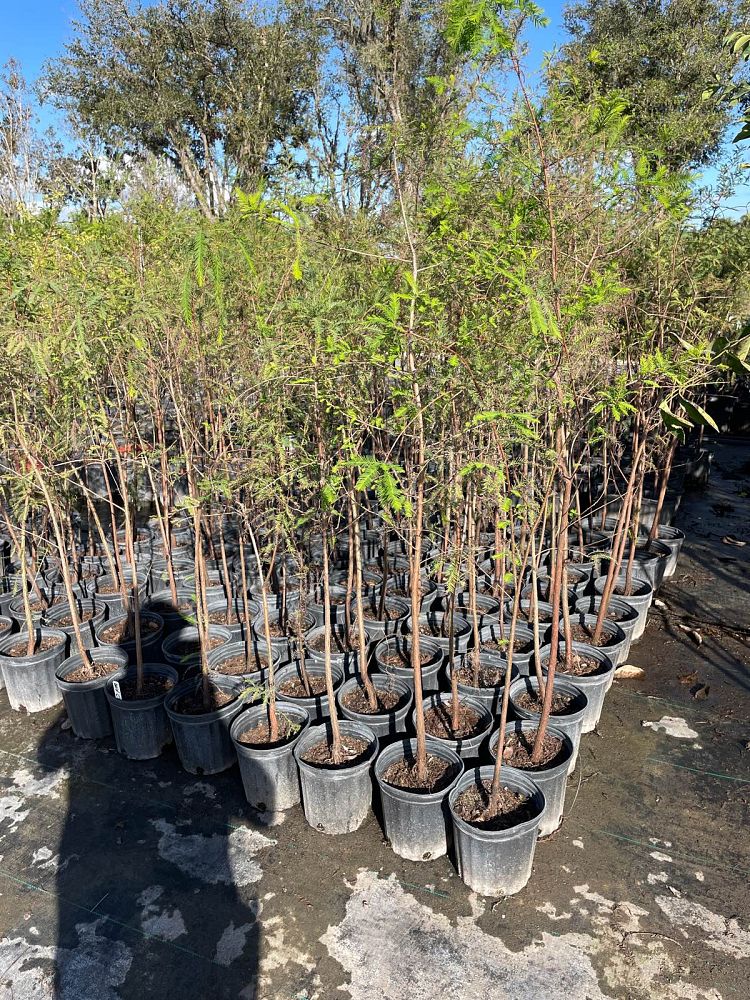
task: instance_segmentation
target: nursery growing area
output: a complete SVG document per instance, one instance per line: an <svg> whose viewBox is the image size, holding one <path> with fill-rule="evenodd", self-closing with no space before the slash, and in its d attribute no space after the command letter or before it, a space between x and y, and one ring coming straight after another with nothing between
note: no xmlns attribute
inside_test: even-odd
<svg viewBox="0 0 750 1000"><path fill-rule="evenodd" d="M633 64L612 73L623 43L599 7L573 9L566 46L537 69L526 44L545 24L534 4L441 3L408 23L381 10L337 22L326 4L257 15L235 0L130 7L87 4L73 44L45 69L44 94L93 145L84 156L40 160L18 73L2 78L6 156L0 150L0 616L0 998L206 996L295 1000L500 997L587 1000L729 1000L750 995L746 825L748 682L748 219L728 212L742 173L726 132L748 103L742 71L750 36L735 33L732 4L721 15L728 42L691 23L692 75L661 73L656 98ZM629 27L649 44L671 25L669 3L655 23Z"/></svg>

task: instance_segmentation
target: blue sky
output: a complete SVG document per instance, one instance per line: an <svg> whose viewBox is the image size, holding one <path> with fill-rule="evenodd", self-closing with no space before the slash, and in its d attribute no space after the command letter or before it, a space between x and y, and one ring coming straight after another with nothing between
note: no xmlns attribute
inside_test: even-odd
<svg viewBox="0 0 750 1000"><path fill-rule="evenodd" d="M71 33L71 24L77 14L77 0L0 0L0 66L13 56L18 60L27 79L32 82L39 74L46 59L58 55ZM564 0L550 0L543 6L550 23L546 28L535 30L529 35L531 65L539 66L542 54L563 41L562 18ZM732 200L730 210L735 212L747 210L750 205L750 180L740 189ZM55 120L49 112L42 110L43 124L55 125ZM710 183L711 175L706 174L705 180Z"/></svg>

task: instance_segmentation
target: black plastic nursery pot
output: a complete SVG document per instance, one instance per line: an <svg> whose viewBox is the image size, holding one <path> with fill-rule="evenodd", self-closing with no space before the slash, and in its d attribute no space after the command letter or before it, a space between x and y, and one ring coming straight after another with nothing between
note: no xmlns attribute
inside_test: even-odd
<svg viewBox="0 0 750 1000"><path fill-rule="evenodd" d="M444 612L431 610L420 614L418 625L420 629L420 639L424 638L438 646L442 651L444 656L449 654L450 650L449 622L448 617ZM465 652L471 639L472 627L468 619L458 613L454 613L453 622L453 655ZM405 621L403 627L404 634L411 634L413 630L413 624L410 615Z"/></svg>
<svg viewBox="0 0 750 1000"><path fill-rule="evenodd" d="M61 701L62 696L57 684L55 672L67 655L69 637L60 630L39 626L35 631L35 642L44 644L51 639L55 644L27 657L22 651L9 656L9 651L17 646L25 648L29 633L23 631L7 635L0 639L0 665L11 708L15 710L36 713L52 707Z"/></svg>
<svg viewBox="0 0 750 1000"><path fill-rule="evenodd" d="M360 657L359 644L359 635L357 626L352 624L349 637L349 642L346 642L346 629L344 625L333 625L331 629L331 661L333 665L340 667L345 677L351 677L359 672ZM325 632L325 626L319 626L310 630L305 636L305 653L307 661L323 666L325 662L323 647ZM366 627L365 630L366 648L369 654L371 638Z"/></svg>
<svg viewBox="0 0 750 1000"><path fill-rule="evenodd" d="M634 561L638 575L643 577L649 581L653 587L654 591L658 590L664 580L669 560L672 554L670 548L660 541L656 540L647 545L637 546ZM627 552L624 559L625 564L628 557Z"/></svg>
<svg viewBox="0 0 750 1000"><path fill-rule="evenodd" d="M379 597L375 596L371 599L365 599L363 616L364 626L369 637L373 640L379 640L387 636L394 635L400 633L404 622L409 615L410 605L408 601L402 598L386 596L384 603L384 616L379 618L380 608ZM358 603L354 600L352 608L355 621L358 609ZM356 629L356 624L352 627Z"/></svg>
<svg viewBox="0 0 750 1000"><path fill-rule="evenodd" d="M507 647L510 636L510 625L506 623L501 630L500 625L487 625L480 632L480 645L483 656L487 656L495 660L507 661ZM534 651L534 630L517 621L514 636L514 646L519 647L514 650L512 662L519 675L528 675Z"/></svg>
<svg viewBox="0 0 750 1000"><path fill-rule="evenodd" d="M101 645L116 645L128 654L130 664L136 664L136 643L134 638L121 638L128 624L128 616L124 614L115 617L111 617L94 629L97 643ZM144 662L158 662L161 658L161 649L164 625L161 616L153 612L143 610L140 614L142 645L142 654Z"/></svg>
<svg viewBox="0 0 750 1000"><path fill-rule="evenodd" d="M170 634L195 622L195 612L196 604L194 592L178 588L176 592L176 604L169 589L161 589L152 593L144 605L144 610L158 614L164 622L164 635Z"/></svg>
<svg viewBox="0 0 750 1000"><path fill-rule="evenodd" d="M615 666L627 662L633 633L627 634L618 622L605 618L602 627L602 640L600 645L596 647L604 651ZM571 630L577 630L583 634L579 636L574 632L574 642L592 645L589 638L594 635L597 619L597 614L590 614L580 611L570 615ZM564 634L564 622L561 618L559 625L561 641Z"/></svg>
<svg viewBox="0 0 750 1000"><path fill-rule="evenodd" d="M473 674L473 650L470 649L463 657L455 661L459 671L458 690L462 699L466 697L481 702L492 715L496 716L500 710L503 694L507 661L496 654L479 653L480 687L466 681L466 670ZM511 682L520 675L514 660L511 670ZM487 681L494 675L499 676L499 680L493 684ZM447 668L448 683L450 683L452 670L450 664Z"/></svg>
<svg viewBox="0 0 750 1000"><path fill-rule="evenodd" d="M370 677L376 692L390 693L399 699L392 709L379 711L373 713L356 711L347 707L346 703L347 697L362 688L362 683L359 677L348 679L338 690L336 700L341 715L348 720L362 723L372 730L381 740L406 732L407 719L413 704L413 691L405 681L392 675L374 673Z"/></svg>
<svg viewBox="0 0 750 1000"><path fill-rule="evenodd" d="M273 813L283 811L292 807L300 802L300 786L298 769L293 750L310 723L308 711L301 706L277 702L277 715L280 723L288 722L292 731L286 739L273 746L261 743L251 744L242 741L241 737L256 726L268 722L268 707L264 705L252 706L235 717L230 730L238 760L245 794L248 803L260 811Z"/></svg>
<svg viewBox="0 0 750 1000"><path fill-rule="evenodd" d="M107 678L105 694L109 706L117 749L120 754L132 760L146 760L158 757L166 746L173 742L173 733L164 705L168 691L176 685L179 679L177 671L166 664L143 663L143 677L146 685L151 678L163 682L163 689L150 696L138 697L134 695L125 698L122 691L129 692L137 680L137 668L131 665L121 678ZM117 680L118 688L114 686L113 680Z"/></svg>
<svg viewBox="0 0 750 1000"><path fill-rule="evenodd" d="M553 725L548 725L546 733L560 740L562 745L559 755L548 764L526 768L514 768L528 774L544 794L546 807L540 822L538 835L542 837L550 835L559 828L563 817L567 780L574 749L569 736L565 731ZM538 728L537 723L527 720L511 720L508 724L506 735L523 733L534 734ZM494 760L497 755L499 733L497 729L490 739L490 752Z"/></svg>
<svg viewBox="0 0 750 1000"><path fill-rule="evenodd" d="M479 717L477 732L469 736L457 738L443 738L426 731L426 738L428 746L434 744L440 746L448 747L453 750L465 761L477 758L480 754L490 732L493 721L493 716L490 710L479 700L470 696L461 696L459 699L460 705L474 711ZM444 692L431 694L423 699L423 709L425 714L432 709L438 709L447 719L450 715L451 692ZM415 726L416 708L412 713L412 725Z"/></svg>
<svg viewBox="0 0 750 1000"><path fill-rule="evenodd" d="M387 594L406 601L411 609L410 574L399 571L387 579ZM419 580L422 592L420 606L422 612L426 612L435 606L440 599L440 590L436 582L424 576ZM379 593L381 586L374 588L374 593Z"/></svg>
<svg viewBox="0 0 750 1000"><path fill-rule="evenodd" d="M4 616L0 616L0 638L10 634L13 630L15 626L15 622L12 618L2 615Z"/></svg>
<svg viewBox="0 0 750 1000"><path fill-rule="evenodd" d="M20 594L13 597L8 604L7 609L7 615L14 620L18 628L25 630L26 626L26 621L23 597ZM44 622L46 608L39 606L38 599L35 593L30 593L29 598L31 605L31 613L32 621L35 627L42 625Z"/></svg>
<svg viewBox="0 0 750 1000"><path fill-rule="evenodd" d="M250 648L250 656L248 662L246 644L242 641L231 641L223 644L209 651L207 658L208 668L211 673L231 677L238 677L245 680L252 679L259 683L264 683L268 672L267 667L269 656L265 642L255 641ZM270 656L271 663L274 668L278 667L280 660L280 654L272 649ZM237 664L231 661L241 660L244 665L238 670Z"/></svg>
<svg viewBox="0 0 750 1000"><path fill-rule="evenodd" d="M80 626L80 634L85 649L92 649L96 644L95 630L105 621L107 610L106 606L97 607L93 599L78 599L76 603ZM76 645L75 631L72 624L61 624L71 618L69 602L65 601L50 606L45 613L43 620L46 626L60 629L68 635L71 647Z"/></svg>
<svg viewBox="0 0 750 1000"><path fill-rule="evenodd" d="M85 664L82 655L78 652L65 659L56 670L56 678L74 734L79 738L90 739L100 739L111 735L113 731L111 716L106 696L106 685L112 680L119 680L125 675L128 665L128 654L114 646L101 646L88 650L88 657L95 668L97 664L114 664L116 669L90 680L80 681L68 680L71 675Z"/></svg>
<svg viewBox="0 0 750 1000"><path fill-rule="evenodd" d="M624 633L628 640L628 653L633 640L636 627L639 623L639 612L629 603L620 598L612 596L609 602L607 612L607 619L615 622ZM592 616L595 620L600 610L602 597L598 594L584 596L576 604L576 616L573 616L573 620L578 620L578 615ZM619 662L625 662L627 657L619 652Z"/></svg>
<svg viewBox="0 0 750 1000"><path fill-rule="evenodd" d="M197 714L190 714L181 710L181 699L199 694L204 679L200 675L180 682L166 696L164 707L170 721L179 758L184 769L192 774L203 775L218 773L232 766L236 758L233 741L230 736L231 723L245 704L240 696L242 691L242 682L235 679L211 675L209 684L231 698L219 708Z"/></svg>
<svg viewBox="0 0 750 1000"><path fill-rule="evenodd" d="M571 700L567 711L563 714L554 713L550 715L550 723L567 734L573 746L573 753L569 767L569 774L575 768L584 718L589 700L583 690L566 677L556 674L553 687L555 693L569 696ZM537 677L520 677L510 685L510 700L516 719L529 720L538 725L541 713L518 705L518 698L526 692L537 696L539 691Z"/></svg>
<svg viewBox="0 0 750 1000"><path fill-rule="evenodd" d="M632 631L631 637L633 641L641 637L646 627L648 612L653 599L654 589L650 582L634 573L631 578L631 593L627 595L623 594L626 588L626 575L623 571L616 579L613 592L619 600L631 606L636 612L638 617ZM600 576L594 582L595 593L601 597L606 586L607 576Z"/></svg>
<svg viewBox="0 0 750 1000"><path fill-rule="evenodd" d="M190 673L201 667L200 632L197 626L187 626L170 634L163 639L161 649L163 661L178 670L181 677L186 677ZM207 655L222 645L230 642L232 637L229 629L225 626L208 625L208 638L210 646Z"/></svg>
<svg viewBox="0 0 750 1000"><path fill-rule="evenodd" d="M271 635L271 648L279 653L279 664L284 665L289 662L298 654L298 642L296 633L293 628L288 628L288 634L279 636ZM265 624L262 610L253 617L252 626L254 637L265 642ZM315 617L309 612L304 612L302 619L302 626L301 630L303 638L315 628L317 624ZM275 611L270 614L270 623L278 622L279 612ZM240 637L244 638L244 626Z"/></svg>
<svg viewBox="0 0 750 1000"><path fill-rule="evenodd" d="M117 581L109 574L104 574L91 581L94 585L87 588L88 596L94 599L98 607L104 605L108 608L108 616L111 618L122 614L124 610L122 595L117 586ZM141 605L145 602L147 587L147 575L138 570L137 575L139 601ZM125 570L125 581L129 602L132 603L132 572Z"/></svg>
<svg viewBox="0 0 750 1000"><path fill-rule="evenodd" d="M330 606L330 620L332 625L345 624L345 603L348 596L348 592L345 587L333 585L329 587L331 601ZM315 618L318 625L322 627L325 621L325 607L322 601L322 587L320 592L309 596L307 603L307 609Z"/></svg>
<svg viewBox="0 0 750 1000"><path fill-rule="evenodd" d="M378 642L374 650L374 659L378 670L384 674L392 675L402 680L413 690L414 676L410 661L411 651L411 637L406 635L389 637ZM439 674L444 661L444 653L437 643L420 636L420 656L425 658L422 664L422 685L423 693L437 692L439 688ZM396 662L389 662L392 658Z"/></svg>
<svg viewBox="0 0 750 1000"><path fill-rule="evenodd" d="M684 533L679 528L672 526L660 524L657 534L657 539L659 543L669 549L670 554L666 559L666 563L664 571L663 578L667 579L673 576L676 570L677 562L684 543L685 537Z"/></svg>
<svg viewBox="0 0 750 1000"><path fill-rule="evenodd" d="M370 811L372 798L371 768L379 749L379 740L368 726L347 720L339 722L341 736L367 741L367 750L352 763L338 766L321 766L305 761L304 756L307 751L324 740L331 741L331 722L308 728L294 748L294 755L299 767L304 814L309 825L320 832L331 835L348 833L360 828Z"/></svg>
<svg viewBox="0 0 750 1000"><path fill-rule="evenodd" d="M449 793L461 777L464 767L463 762L457 753L448 747L429 745L426 753L447 762L449 768L436 791L431 792L399 787L386 781L384 776L392 764L403 760L412 766L416 760L417 744L415 739L400 739L382 750L377 758L374 771L381 798L384 831L396 855L412 861L428 861L447 854L451 831L450 815L447 802Z"/></svg>
<svg viewBox="0 0 750 1000"><path fill-rule="evenodd" d="M580 674L570 675L565 672L564 660L566 649L566 642L560 642L556 676L565 677L569 677L586 696L587 702L581 727L581 733L588 733L595 729L600 719L605 697L611 686L616 665L607 650L584 643L573 642L574 653L599 662L600 667L590 674ZM546 673L550 650L548 645L539 650L542 669Z"/></svg>
<svg viewBox="0 0 750 1000"><path fill-rule="evenodd" d="M459 875L468 887L481 895L503 897L515 894L525 887L530 878L537 839L546 804L543 792L531 777L524 772L508 767L502 769L502 786L528 798L531 815L520 822L503 829L489 829L467 822L455 813L456 800L465 790L492 782L494 767L484 766L467 771L454 786L449 794L448 801L452 819L455 849Z"/></svg>
<svg viewBox="0 0 750 1000"><path fill-rule="evenodd" d="M303 707L308 711L312 724L321 722L330 715L330 709L328 697L325 687L320 683L320 691L311 695L298 694L291 694L284 690L286 684L297 681L301 684L301 675L296 661L279 669L275 676L275 684L277 696L280 700ZM308 676L311 680L315 679L319 681L325 677L325 665L307 659L305 664ZM332 664L332 674L334 695L343 682L344 676L341 666Z"/></svg>
<svg viewBox="0 0 750 1000"><path fill-rule="evenodd" d="M483 594L476 594L475 601L479 628L499 622L500 602L497 598ZM470 593L466 592L456 594L456 610L467 619L473 628ZM447 600L444 596L442 603L444 611Z"/></svg>

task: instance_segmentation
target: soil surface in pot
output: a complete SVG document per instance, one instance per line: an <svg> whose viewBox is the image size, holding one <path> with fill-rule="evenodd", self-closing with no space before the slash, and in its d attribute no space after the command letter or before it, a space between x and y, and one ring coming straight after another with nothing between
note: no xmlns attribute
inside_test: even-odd
<svg viewBox="0 0 750 1000"><path fill-rule="evenodd" d="M505 830L518 825L535 816L537 811L530 797L501 786L497 811L492 815L488 813L490 798L491 781L485 779L480 786L475 784L464 790L454 801L453 810L458 817L475 827L488 830Z"/></svg>
<svg viewBox="0 0 750 1000"><path fill-rule="evenodd" d="M576 698L571 695L560 693L553 693L551 710L551 714L556 715L561 715L572 714L576 709ZM536 692L525 691L513 699L515 704L523 710L540 714L542 710L543 701Z"/></svg>
<svg viewBox="0 0 750 1000"><path fill-rule="evenodd" d="M56 619L55 624L58 627L73 627L73 621L72 616L69 614ZM78 616L79 622L85 622L89 621L94 617L95 611L87 608L80 612Z"/></svg>
<svg viewBox="0 0 750 1000"><path fill-rule="evenodd" d="M66 675L64 679L66 682L77 683L83 683L99 679L108 676L121 668L122 664L103 661L94 661L89 663L80 665L77 669Z"/></svg>
<svg viewBox="0 0 750 1000"><path fill-rule="evenodd" d="M346 693L342 700L345 707L350 711L361 714L373 714L389 712L396 708L406 698L397 692L375 688L376 700L376 708L372 708L363 685L359 686Z"/></svg>
<svg viewBox="0 0 750 1000"><path fill-rule="evenodd" d="M433 623L428 622L419 624L419 630L420 634L429 637L449 638L449 626L447 621L441 622L436 621ZM454 629L454 641L459 637L459 629L457 625Z"/></svg>
<svg viewBox="0 0 750 1000"><path fill-rule="evenodd" d="M218 611L209 612L208 619L210 624L225 625L230 625L237 622L237 616L233 613L229 616L226 610L222 610Z"/></svg>
<svg viewBox="0 0 750 1000"><path fill-rule="evenodd" d="M140 692L138 690L136 679L119 682L122 700L144 700L159 696L164 695L174 686L174 681L168 677L145 675Z"/></svg>
<svg viewBox="0 0 750 1000"><path fill-rule="evenodd" d="M301 757L307 763L324 768L336 768L354 765L364 758L370 747L370 743L361 737L341 736L341 758L339 762L334 762L333 757L332 745L325 739L309 747Z"/></svg>
<svg viewBox="0 0 750 1000"><path fill-rule="evenodd" d="M480 715L471 708L459 702L458 719L458 726L454 729L452 725L452 716L450 702L430 708L425 713L425 729L432 736L443 739L453 739L470 738L482 730Z"/></svg>
<svg viewBox="0 0 750 1000"><path fill-rule="evenodd" d="M584 624L579 623L575 624L571 623L571 634L572 640L593 645L599 648L605 647L616 644L618 640L616 635L602 630L600 638L598 642L593 641L595 626L590 627Z"/></svg>
<svg viewBox="0 0 750 1000"><path fill-rule="evenodd" d="M579 653L574 653L569 666L562 654L558 658L557 671L568 675L577 676L590 676L599 673L606 672L608 666L594 657L590 657ZM545 660L544 667L548 668L549 660Z"/></svg>
<svg viewBox="0 0 750 1000"><path fill-rule="evenodd" d="M61 639L51 636L43 636L41 639L36 641L33 650L33 655L56 648L62 644ZM28 642L24 639L10 647L4 654L9 657L24 657L28 655Z"/></svg>
<svg viewBox="0 0 750 1000"><path fill-rule="evenodd" d="M394 621L406 617L408 612L386 606L381 614L378 605L371 605L364 608L364 616L365 620L382 621Z"/></svg>
<svg viewBox="0 0 750 1000"><path fill-rule="evenodd" d="M480 646L482 651L497 653L506 654L510 644L507 640L498 640L491 639L481 641ZM514 652L519 653L525 653L533 650L533 640L528 640L524 638L515 638L513 645Z"/></svg>
<svg viewBox="0 0 750 1000"><path fill-rule="evenodd" d="M503 752L503 763L523 770L536 771L554 766L561 761L563 754L563 740L549 733L545 734L539 762L532 762L532 755L537 734L537 730L528 731L524 730L520 732L512 732L507 735Z"/></svg>
<svg viewBox="0 0 750 1000"><path fill-rule="evenodd" d="M251 746L262 746L270 749L288 744L300 731L300 724L279 713L278 718L278 738L274 740L271 739L270 727L268 722L260 722L236 737L237 742Z"/></svg>
<svg viewBox="0 0 750 1000"><path fill-rule="evenodd" d="M405 654L397 651L380 657L380 662L387 666L407 668L411 668L411 651ZM433 659L433 654L426 651L420 650L420 663L423 667Z"/></svg>
<svg viewBox="0 0 750 1000"><path fill-rule="evenodd" d="M310 690L309 694L302 680L299 677L286 679L279 687L279 692L287 697L298 698L315 697L326 693L326 682L325 677L317 676L309 676L309 684Z"/></svg>
<svg viewBox="0 0 750 1000"><path fill-rule="evenodd" d="M419 780L416 763L412 760L399 759L393 762L382 775L382 780L391 786L419 793L428 794L439 791L450 784L455 774L455 768L452 763L432 754L427 754L426 762L427 766L427 775L426 780Z"/></svg>
<svg viewBox="0 0 750 1000"><path fill-rule="evenodd" d="M331 649L333 653L342 653L352 651L358 649L358 638L355 632L351 631L347 634L337 632L333 631L331 635ZM308 648L313 651L319 653L324 653L325 635L319 635L307 643Z"/></svg>
<svg viewBox="0 0 750 1000"><path fill-rule="evenodd" d="M130 628L127 621L117 622L107 627L100 633L103 643L115 645L134 640L134 628ZM149 635L159 631L160 624L154 620L141 618L140 625L141 638L146 641Z"/></svg>
<svg viewBox="0 0 750 1000"><path fill-rule="evenodd" d="M480 666L478 676L478 685L475 681L474 669L470 662L460 667L456 672L458 682L464 685L482 689L492 689L503 685L505 678L505 666L496 667Z"/></svg>
<svg viewBox="0 0 750 1000"><path fill-rule="evenodd" d="M176 642L172 647L171 651L174 655L183 656L189 656L200 652L201 648L201 643L199 639L190 639ZM213 636L209 636L207 646L209 650L224 644L225 640L221 637Z"/></svg>
<svg viewBox="0 0 750 1000"><path fill-rule="evenodd" d="M238 694L226 692L213 685L209 686L208 698L204 700L203 688L200 684L196 690L182 696L175 702L173 709L176 713L187 715L196 715L207 714L223 707L236 699Z"/></svg>
<svg viewBox="0 0 750 1000"><path fill-rule="evenodd" d="M210 669L214 672L229 676L239 676L268 669L269 665L268 661L264 659L258 659L252 656L249 662L244 655L240 654L223 660L218 664L212 665Z"/></svg>

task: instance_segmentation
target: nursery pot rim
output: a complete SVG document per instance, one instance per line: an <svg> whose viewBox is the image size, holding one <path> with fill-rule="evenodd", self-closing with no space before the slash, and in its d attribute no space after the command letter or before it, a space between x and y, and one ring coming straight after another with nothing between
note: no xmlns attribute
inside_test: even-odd
<svg viewBox="0 0 750 1000"><path fill-rule="evenodd" d="M6 649L20 642L27 641L29 633L27 629L9 633L0 638L0 664L7 662L16 665L36 665L42 662L62 645L67 645L70 636L61 629L39 625L34 628L34 634L40 640L51 636L60 640L57 646L41 650L28 656L24 655L11 656L6 653Z"/></svg>
<svg viewBox="0 0 750 1000"><path fill-rule="evenodd" d="M165 676L173 680L172 688L150 698L134 699L116 698L113 691L112 680L122 680L128 681L137 679L137 666L129 665L122 677L109 677L105 686L105 693L110 704L115 705L120 709L136 711L153 708L164 702L167 696L179 682L179 674L175 668L169 664L152 662L142 664L143 676L152 675L157 675Z"/></svg>
<svg viewBox="0 0 750 1000"><path fill-rule="evenodd" d="M230 690L224 692L235 695L231 700L219 708L206 713L192 714L179 712L173 706L180 696L191 693L202 684L202 673L194 677L184 679L174 686L166 695L164 702L165 711L171 720L175 720L184 725L205 725L220 720L235 711L240 697L240 686L236 680L216 675L209 675L209 682L220 689L223 685Z"/></svg>
<svg viewBox="0 0 750 1000"><path fill-rule="evenodd" d="M424 804L429 805L439 802L448 795L465 771L464 761L457 752L447 745L428 745L426 749L427 754L439 757L452 765L455 772L450 782L438 791L430 792L421 792L415 789L400 788L389 783L383 777L385 770L393 763L399 760L406 760L406 749L411 749L416 757L417 739L404 736L380 750L374 766L374 775L381 793L412 805Z"/></svg>
<svg viewBox="0 0 750 1000"><path fill-rule="evenodd" d="M486 780L492 781L494 773L494 765L481 765L465 772L449 793L448 802L453 822L461 830L476 839L491 842L501 841L514 838L518 835L525 833L540 825L546 808L546 798L540 787L526 772L506 765L501 771L501 784L516 792L522 792L534 798L539 806L537 814L516 825L500 830L486 830L467 822L456 814L454 804L459 795L473 784L478 785Z"/></svg>
<svg viewBox="0 0 750 1000"><path fill-rule="evenodd" d="M117 670L109 674L88 681L78 682L67 681L66 676L83 664L84 657L79 652L73 653L62 662L55 671L55 675L59 688L64 691L69 692L97 690L105 687L110 680L118 680L123 677L127 669L129 661L128 654L115 645L103 645L87 650L93 661L120 661L120 665Z"/></svg>
<svg viewBox="0 0 750 1000"><path fill-rule="evenodd" d="M254 721L256 715L260 720L260 712L267 718L267 706L262 704L251 705L240 711L233 721L230 727L230 736L238 754L248 757L261 757L265 759L281 756L291 752L298 741L310 725L311 719L308 711L304 706L291 703L277 701L277 705L279 714L296 715L300 725L299 731L289 740L279 745L272 747L261 744L246 744L239 741L238 736L248 728L248 723Z"/></svg>
<svg viewBox="0 0 750 1000"><path fill-rule="evenodd" d="M555 777L563 770L567 772L572 758L575 752L575 748L569 734L559 727L549 722L545 732L561 740L564 753L563 760L556 764L540 766L533 770L503 763L501 773L506 767L531 775L542 775L545 779ZM509 732L530 731L538 731L538 722L531 719L508 720L506 731L506 739ZM494 761L497 757L497 745L499 741L500 728L491 733L489 744L489 751Z"/></svg>
<svg viewBox="0 0 750 1000"><path fill-rule="evenodd" d="M379 741L375 733L364 724L348 720L338 720L341 735L360 737L368 741L368 747L362 759L352 764L345 764L335 767L325 767L309 763L301 758L305 750L324 739L330 744L332 732L330 719L314 726L309 726L294 746L294 756L299 768L308 774L325 775L327 780L340 781L370 768L379 751Z"/></svg>

